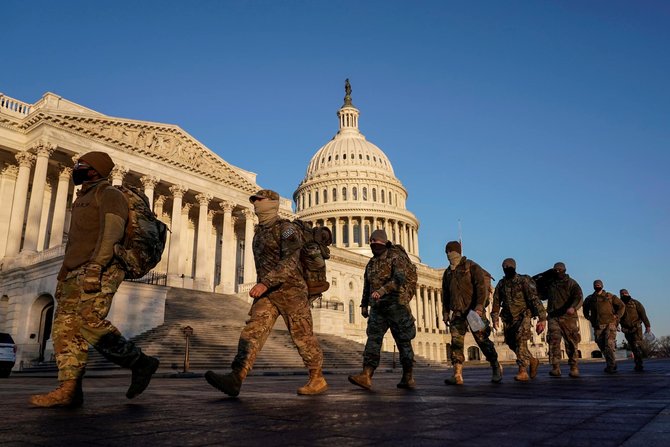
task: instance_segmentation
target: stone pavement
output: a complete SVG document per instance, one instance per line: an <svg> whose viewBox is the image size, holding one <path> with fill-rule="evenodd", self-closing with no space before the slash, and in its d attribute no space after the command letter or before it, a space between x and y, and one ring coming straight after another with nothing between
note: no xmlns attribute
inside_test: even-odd
<svg viewBox="0 0 670 447"><path fill-rule="evenodd" d="M504 383L497 385L489 382L490 369L481 367L465 369L465 386L448 387L442 382L449 373L446 369L420 369L416 371L417 391L406 391L395 388L401 372L382 371L375 375L372 393L357 388L347 382L347 371L329 371L326 377L331 387L327 394L315 397L296 396L295 389L306 381L306 376L285 371L255 373L247 379L238 398L230 398L210 387L199 374L178 378L158 375L144 394L133 400L127 400L124 394L130 379L127 374L89 377L84 381L85 403L80 409L37 409L28 407L27 399L30 394L48 391L56 385L56 378L34 377L18 374L0 380L0 446L259 446L365 446L388 445L419 446L619 446L670 446L670 360L655 360L646 362L646 373L633 373L631 361L619 362L619 374L608 376L603 373L604 363L583 363L581 379L570 379L565 372L562 378L549 378L547 365L541 366L539 376L531 383L514 383L514 365L506 366Z"/></svg>

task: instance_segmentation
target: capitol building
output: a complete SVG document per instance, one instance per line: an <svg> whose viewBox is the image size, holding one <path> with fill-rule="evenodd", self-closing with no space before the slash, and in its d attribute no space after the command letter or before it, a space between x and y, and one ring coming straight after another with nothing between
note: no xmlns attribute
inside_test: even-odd
<svg viewBox="0 0 670 447"><path fill-rule="evenodd" d="M50 359L54 353L50 337L55 302L56 276L62 262L69 224L71 205L78 191L71 181L72 165L81 154L91 151L106 151L117 164L110 176L111 183L140 187L151 201L155 213L171 230L163 258L155 270L140 281L125 281L116 294L108 318L129 338L163 324L166 297L169 287L220 293L221 299L234 294L247 299L256 277L251 246L256 218L247 197L256 191L273 185L258 185L256 173L231 165L178 126L174 125L108 116L49 92L32 104L0 94L0 332L10 332L18 346L17 366ZM441 282L442 270L420 262L419 219L406 207L408 192L394 173L392 162L380 148L368 141L359 129L359 110L354 106L348 88L342 107L337 112L337 131L334 137L314 153L291 199L281 197L280 216L300 219L331 229L334 240L327 266L331 288L313 304L314 329L316 333L331 334L364 343L367 320L361 317L359 307L363 285L363 272L371 254L367 242L373 230L383 228L394 243L401 244L418 267L417 295L410 304L416 323L415 352L433 365L447 362L450 338L442 317ZM579 347L585 358L597 350L587 320L580 318L583 343ZM533 335L531 351L546 359L547 345L543 336ZM466 339L466 360L484 360L470 335ZM513 360L515 355L502 344L502 336L495 337L501 360ZM390 332L384 340L384 350L395 349Z"/></svg>

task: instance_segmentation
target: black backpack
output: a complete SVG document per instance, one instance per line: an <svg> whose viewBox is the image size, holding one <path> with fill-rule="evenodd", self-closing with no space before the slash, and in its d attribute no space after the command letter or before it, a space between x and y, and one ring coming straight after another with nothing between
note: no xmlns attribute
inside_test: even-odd
<svg viewBox="0 0 670 447"><path fill-rule="evenodd" d="M326 269L326 260L330 258L330 251L328 247L332 244L332 234L329 228L323 226L313 227L310 223L297 219L292 222L300 228L304 241L303 245L300 252L300 259L303 271L303 276L307 284L309 297L317 296L328 290L330 285L327 280Z"/></svg>

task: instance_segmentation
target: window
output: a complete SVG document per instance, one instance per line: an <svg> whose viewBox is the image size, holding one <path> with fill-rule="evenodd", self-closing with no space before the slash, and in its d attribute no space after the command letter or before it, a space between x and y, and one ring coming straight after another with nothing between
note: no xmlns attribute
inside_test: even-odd
<svg viewBox="0 0 670 447"><path fill-rule="evenodd" d="M312 195L310 194L308 194L308 207L311 207L312 205Z"/></svg>
<svg viewBox="0 0 670 447"><path fill-rule="evenodd" d="M365 241L369 241L370 239L370 226L366 224L365 227Z"/></svg>
<svg viewBox="0 0 670 447"><path fill-rule="evenodd" d="M323 203L327 203L328 202L327 193L327 189L324 189L323 192Z"/></svg>
<svg viewBox="0 0 670 447"><path fill-rule="evenodd" d="M347 200L347 189L348 188L344 187L342 189L342 200L345 201Z"/></svg>
<svg viewBox="0 0 670 447"><path fill-rule="evenodd" d="M355 305L353 300L350 300L349 303L349 322L350 324L354 324L355 322Z"/></svg>
<svg viewBox="0 0 670 447"><path fill-rule="evenodd" d="M317 191L319 190L315 191L315 205L319 205L319 191Z"/></svg>
<svg viewBox="0 0 670 447"><path fill-rule="evenodd" d="M372 201L375 202L377 201L377 193L376 188L372 188Z"/></svg>
<svg viewBox="0 0 670 447"><path fill-rule="evenodd" d="M360 242L360 224L358 223L354 223L353 228L353 240L354 244L359 244Z"/></svg>
<svg viewBox="0 0 670 447"><path fill-rule="evenodd" d="M381 190L380 194L381 198L381 202L384 203L385 203L385 191L383 190Z"/></svg>
<svg viewBox="0 0 670 447"><path fill-rule="evenodd" d="M337 188L333 188L332 191L332 200L333 202L337 201Z"/></svg>
<svg viewBox="0 0 670 447"><path fill-rule="evenodd" d="M353 187L352 190L352 200L358 200L357 187Z"/></svg>
<svg viewBox="0 0 670 447"><path fill-rule="evenodd" d="M367 201L368 197L367 196L367 187L363 187L362 192L362 199L365 201Z"/></svg>

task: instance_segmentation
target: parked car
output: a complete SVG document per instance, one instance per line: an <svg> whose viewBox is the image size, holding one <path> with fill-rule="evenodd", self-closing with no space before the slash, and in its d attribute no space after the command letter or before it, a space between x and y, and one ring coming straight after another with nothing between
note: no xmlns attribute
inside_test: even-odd
<svg viewBox="0 0 670 447"><path fill-rule="evenodd" d="M11 371L15 364L17 347L11 335L7 333L0 333L0 377L4 378L9 377Z"/></svg>

